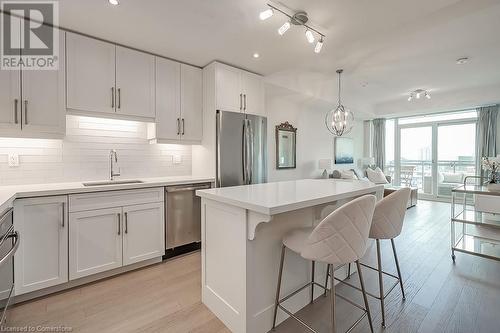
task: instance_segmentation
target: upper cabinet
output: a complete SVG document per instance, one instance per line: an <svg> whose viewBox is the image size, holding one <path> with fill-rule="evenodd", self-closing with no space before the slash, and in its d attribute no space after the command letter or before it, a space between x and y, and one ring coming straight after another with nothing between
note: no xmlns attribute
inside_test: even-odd
<svg viewBox="0 0 500 333"><path fill-rule="evenodd" d="M20 70L0 70L0 122L1 136L48 138L61 138L65 135L64 82L65 65L63 61L59 61L58 70L37 70L21 68ZM59 32L59 59L64 59L64 32Z"/></svg>
<svg viewBox="0 0 500 333"><path fill-rule="evenodd" d="M67 56L66 60L67 74L67 108L70 109L88 112L107 113L115 113L115 46L111 44L94 39L71 33L66 33L66 40Z"/></svg>
<svg viewBox="0 0 500 333"><path fill-rule="evenodd" d="M142 117L155 118L155 57L151 55L139 52L127 48L116 46L116 110L119 114Z"/></svg>
<svg viewBox="0 0 500 333"><path fill-rule="evenodd" d="M215 75L216 109L228 111L243 112L260 115L264 115L264 90L262 77L258 75L219 63L215 63Z"/></svg>
<svg viewBox="0 0 500 333"><path fill-rule="evenodd" d="M155 90L154 57L149 54L118 46L91 38L71 33L66 33L67 53L67 108L74 112L93 115L112 115L116 117L151 119L155 119L154 94Z"/></svg>
<svg viewBox="0 0 500 333"><path fill-rule="evenodd" d="M156 58L156 124L150 127L148 131L149 139L159 143L184 143L189 144L201 142L203 134L202 87L202 70L196 67L183 64L163 58Z"/></svg>

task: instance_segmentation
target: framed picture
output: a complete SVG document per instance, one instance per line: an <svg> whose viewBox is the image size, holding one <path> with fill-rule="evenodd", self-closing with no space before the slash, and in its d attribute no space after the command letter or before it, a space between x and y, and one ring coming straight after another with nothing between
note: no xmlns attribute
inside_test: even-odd
<svg viewBox="0 0 500 333"><path fill-rule="evenodd" d="M334 148L335 152L334 151L335 164L353 164L354 162L353 151L354 153L354 144L353 139L349 138L339 137L335 138Z"/></svg>

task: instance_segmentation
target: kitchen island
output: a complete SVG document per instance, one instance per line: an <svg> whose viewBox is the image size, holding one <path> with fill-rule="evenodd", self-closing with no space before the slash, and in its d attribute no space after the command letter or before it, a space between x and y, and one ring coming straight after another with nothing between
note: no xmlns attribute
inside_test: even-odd
<svg viewBox="0 0 500 333"><path fill-rule="evenodd" d="M281 248L282 244L281 239L290 230L295 228L314 225L339 206L357 197L367 194L375 194L379 200L383 195L383 186L366 181L322 179L306 179L302 180L219 188L196 191L202 199L202 301L232 332L268 332L272 327L272 320ZM288 251L286 255L282 286L282 293L288 293L304 284L310 279L311 271L309 262ZM287 302L287 307L293 311L297 311L309 303L310 290L306 288ZM317 264L315 274L315 280L324 284L326 265ZM287 318L283 313L278 310L278 323ZM341 269L336 272L339 277L346 278L346 271ZM315 287L315 298L324 292Z"/></svg>

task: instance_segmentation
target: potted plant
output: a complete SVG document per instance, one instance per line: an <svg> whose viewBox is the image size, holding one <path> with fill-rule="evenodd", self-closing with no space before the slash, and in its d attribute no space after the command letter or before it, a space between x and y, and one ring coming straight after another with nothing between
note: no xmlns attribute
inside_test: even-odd
<svg viewBox="0 0 500 333"><path fill-rule="evenodd" d="M500 191L500 184L498 184L498 173L500 170L500 158L488 157L483 157L482 160L482 168L487 171L489 171L490 176L490 180L488 182L487 186L488 190L495 191Z"/></svg>

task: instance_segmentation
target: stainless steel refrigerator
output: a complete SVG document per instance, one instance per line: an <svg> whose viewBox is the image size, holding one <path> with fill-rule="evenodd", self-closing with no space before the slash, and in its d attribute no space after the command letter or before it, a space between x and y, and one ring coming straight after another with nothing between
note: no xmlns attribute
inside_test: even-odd
<svg viewBox="0 0 500 333"><path fill-rule="evenodd" d="M267 182L267 118L259 116L235 112L217 110L216 121L216 187L222 187L262 183Z"/></svg>

